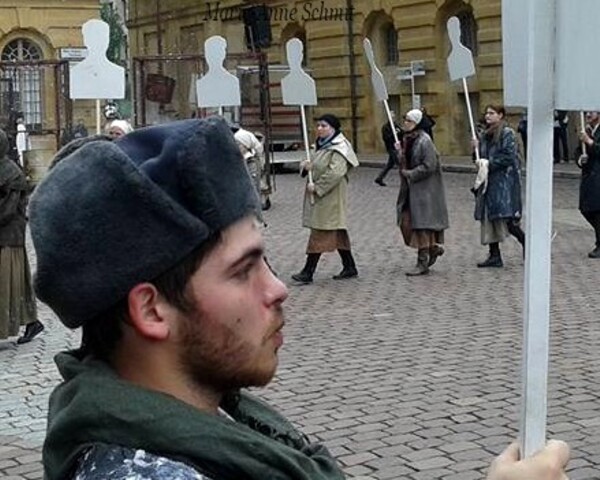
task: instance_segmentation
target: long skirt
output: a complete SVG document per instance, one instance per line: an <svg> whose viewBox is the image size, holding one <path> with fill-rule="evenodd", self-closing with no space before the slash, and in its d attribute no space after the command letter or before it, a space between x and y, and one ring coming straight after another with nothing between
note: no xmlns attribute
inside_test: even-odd
<svg viewBox="0 0 600 480"><path fill-rule="evenodd" d="M420 249L430 248L444 243L444 230L418 229L413 229L411 218L410 209L407 208L402 211L401 223L400 227L403 238L406 245L413 248Z"/></svg>
<svg viewBox="0 0 600 480"><path fill-rule="evenodd" d="M351 248L349 236L346 230L323 230L311 229L311 231L306 252L307 254L314 253L320 253L329 252L337 250L350 250Z"/></svg>
<svg viewBox="0 0 600 480"><path fill-rule="evenodd" d="M30 269L25 247L0 247L0 339L5 339L18 334L20 326L35 321L37 317L35 298L33 294Z"/></svg>

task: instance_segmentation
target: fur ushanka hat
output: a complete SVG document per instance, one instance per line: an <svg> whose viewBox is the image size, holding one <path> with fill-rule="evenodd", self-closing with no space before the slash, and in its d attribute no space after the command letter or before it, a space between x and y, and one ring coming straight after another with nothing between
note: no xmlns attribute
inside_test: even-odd
<svg viewBox="0 0 600 480"><path fill-rule="evenodd" d="M222 118L212 117L204 120L188 120L140 129L114 142L100 140L88 142L58 162L36 189L30 201L30 228L37 256L37 271L34 284L38 297L52 308L67 327L76 328L108 309L125 297L136 284L152 280L176 264L215 233L250 214L260 215L260 204L244 162L227 124Z"/></svg>

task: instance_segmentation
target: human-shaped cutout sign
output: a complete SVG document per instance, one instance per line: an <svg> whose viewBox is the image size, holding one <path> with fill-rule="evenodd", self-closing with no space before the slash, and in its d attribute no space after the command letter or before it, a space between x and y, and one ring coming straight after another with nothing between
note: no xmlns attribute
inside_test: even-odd
<svg viewBox="0 0 600 480"><path fill-rule="evenodd" d="M475 68L472 53L468 48L463 45L460 40L461 32L459 19L456 17L450 17L447 22L447 31L451 44L451 51L448 57L447 62L449 74L451 81L462 79L465 100L467 108L471 132L473 141L477 139L472 110L466 78L475 74ZM475 156L477 161L480 159L478 146L475 146Z"/></svg>
<svg viewBox="0 0 600 480"><path fill-rule="evenodd" d="M106 54L109 44L109 25L104 21L92 19L82 25L83 42L87 49L87 55L84 60L70 68L70 99L123 99L125 95L125 69L109 61Z"/></svg>
<svg viewBox="0 0 600 480"><path fill-rule="evenodd" d="M196 90L199 107L207 108L229 106L241 106L241 101L240 86L239 79L234 75L228 72L223 65L226 57L227 45L226 39L220 36L212 36L205 41L204 48L204 53L208 68L207 73L200 78L196 83Z"/></svg>
<svg viewBox="0 0 600 480"><path fill-rule="evenodd" d="M561 110L600 110L600 91L597 87L597 82L600 77L600 63L590 59L590 48L597 43L598 19L600 15L600 3L596 0L578 0L577 8L573 8L573 1L556 0L556 23L554 45L555 50L554 101L554 108ZM528 69L529 37L531 30L529 20L532 15L530 1L524 2L520 0L503 0L502 5L504 94L504 104L511 106L528 106Z"/></svg>
<svg viewBox="0 0 600 480"><path fill-rule="evenodd" d="M387 89L383 75L377 66L375 62L374 54L372 45L369 39L365 38L363 41L364 52L371 69L371 82L376 96L379 101L382 101L386 114L389 123L391 128L395 143L398 143L399 139L397 135L395 126L388 103L388 94Z"/></svg>
<svg viewBox="0 0 600 480"><path fill-rule="evenodd" d="M317 98L315 81L302 69L303 51L304 48L301 40L297 38L292 38L286 44L287 61L291 71L281 80L281 86L283 101L284 105L317 105Z"/></svg>
<svg viewBox="0 0 600 480"><path fill-rule="evenodd" d="M449 75L452 81L471 76L475 74L475 68L472 53L468 48L463 45L460 40L461 35L460 26L460 20L456 17L451 17L447 22L447 29L452 48L449 56L447 60Z"/></svg>
<svg viewBox="0 0 600 480"><path fill-rule="evenodd" d="M371 82L377 99L381 101L388 101L388 94L384 78L382 73L377 66L375 62L374 54L372 45L369 39L365 38L363 41L363 45L366 57L371 69Z"/></svg>

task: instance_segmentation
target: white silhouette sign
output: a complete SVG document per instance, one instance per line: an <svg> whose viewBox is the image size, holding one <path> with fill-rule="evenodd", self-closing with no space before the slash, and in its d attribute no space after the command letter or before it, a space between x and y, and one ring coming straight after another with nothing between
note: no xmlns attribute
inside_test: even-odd
<svg viewBox="0 0 600 480"><path fill-rule="evenodd" d="M590 57L591 53L590 48L597 44L600 13L600 3L596 0L578 0L574 9L573 1L557 0L556 7L556 34L555 47L556 51L555 108L561 110L587 110L600 111L600 92L597 85L600 74L600 63Z"/></svg>
<svg viewBox="0 0 600 480"><path fill-rule="evenodd" d="M124 68L109 61L106 54L109 43L109 25L101 20L92 19L86 22L82 27L83 40L88 52L84 60L70 68L70 99L123 99L125 95L125 72Z"/></svg>
<svg viewBox="0 0 600 480"><path fill-rule="evenodd" d="M228 106L240 106L241 102L240 83L238 78L226 70L223 65L226 57L227 45L226 39L217 35L209 38L205 41L204 48L204 53L208 68L208 72L196 82L196 90L198 103L198 107L209 108Z"/></svg>
<svg viewBox="0 0 600 480"><path fill-rule="evenodd" d="M447 30L451 45L451 51L447 61L449 76L452 81L462 79L465 100L467 108L472 138L475 142L477 138L466 78L475 74L475 68L472 53L466 46L462 45L460 35L461 37L460 20L456 17L450 17L447 22ZM480 160L479 150L478 146L475 146L475 154L476 160Z"/></svg>
<svg viewBox="0 0 600 480"><path fill-rule="evenodd" d="M528 110L528 129L526 222L527 252L525 263L523 386L520 439L523 456L529 456L544 446L546 433L548 364L549 352L551 266L553 162L552 164L553 110L600 110L600 93L596 85L600 70L600 65L593 60L593 47L597 42L597 32L600 4L597 0L579 0L574 9L572 0L502 0L503 35L504 103L510 106L526 106Z"/></svg>
<svg viewBox="0 0 600 480"><path fill-rule="evenodd" d="M502 0L502 15L503 77L503 93L505 106L527 106L528 90L528 57L529 27L528 23L530 2L521 0Z"/></svg>
<svg viewBox="0 0 600 480"><path fill-rule="evenodd" d="M281 86L283 101L284 105L297 105L300 107L305 155L305 161L310 164L310 153L305 105L317 105L317 98L315 82L302 68L303 52L304 47L300 39L292 38L286 44L287 61L290 71L281 81ZM308 184L313 185L312 171L308 169ZM310 193L310 202L314 204L314 194Z"/></svg>
<svg viewBox="0 0 600 480"><path fill-rule="evenodd" d="M369 39L365 38L363 42L364 51L371 70L371 82L377 99L381 101L388 101L388 94L387 89L383 75L376 64L372 45Z"/></svg>
<svg viewBox="0 0 600 480"><path fill-rule="evenodd" d="M371 81L376 98L383 102L384 107L388 121L390 125L392 133L396 144L399 141L396 130L388 103L388 94L387 89L383 75L376 64L372 45L369 39L365 38L363 41L363 46L365 54L371 70Z"/></svg>
<svg viewBox="0 0 600 480"><path fill-rule="evenodd" d="M281 80L281 86L283 101L284 105L317 105L317 98L315 81L302 69L303 51L304 48L301 40L297 38L292 38L286 44L287 61L291 71Z"/></svg>
<svg viewBox="0 0 600 480"><path fill-rule="evenodd" d="M451 17L447 22L447 26L448 34L452 48L449 56L447 60L449 74L451 81L469 77L475 75L475 68L471 50L461 43L461 37L460 22L457 17Z"/></svg>
<svg viewBox="0 0 600 480"><path fill-rule="evenodd" d="M590 59L587 47L597 44L598 19L600 15L600 3L596 0L578 0L577 8L573 8L573 0L556 0L556 34L554 40L555 53L554 102L553 108L561 110L600 110L600 91L597 87L597 80L600 76L600 63ZM529 20L532 14L530 8L530 0L503 0L502 5L504 102L507 106L528 106L528 74L529 36L531 31Z"/></svg>

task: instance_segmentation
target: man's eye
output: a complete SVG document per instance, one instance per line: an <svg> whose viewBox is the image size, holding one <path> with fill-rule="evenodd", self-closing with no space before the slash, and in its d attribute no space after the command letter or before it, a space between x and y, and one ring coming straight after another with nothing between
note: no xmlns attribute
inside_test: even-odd
<svg viewBox="0 0 600 480"><path fill-rule="evenodd" d="M243 266L238 270L236 272L234 276L237 278L245 280L246 279L247 279L251 271L253 266L253 262L249 262Z"/></svg>

